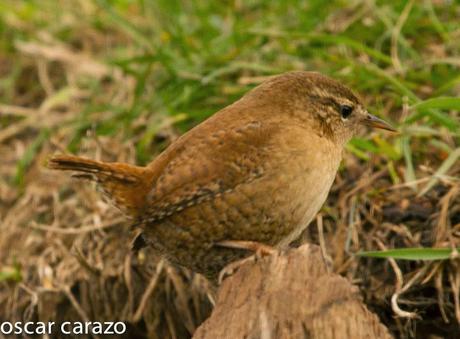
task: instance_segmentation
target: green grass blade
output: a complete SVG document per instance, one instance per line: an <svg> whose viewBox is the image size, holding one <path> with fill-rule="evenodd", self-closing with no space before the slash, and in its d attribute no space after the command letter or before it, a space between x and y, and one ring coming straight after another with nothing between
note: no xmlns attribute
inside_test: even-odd
<svg viewBox="0 0 460 339"><path fill-rule="evenodd" d="M392 61L390 57L379 51L370 47L365 45L359 41L343 36L338 35L320 34L313 34L309 36L312 40L334 45L338 44L342 44L349 47L355 51L367 54L371 57L386 64L391 65Z"/></svg>
<svg viewBox="0 0 460 339"><path fill-rule="evenodd" d="M145 48L150 51L153 51L154 47L154 42L141 32L135 25L130 22L116 11L114 9L110 2L105 0L96 0L96 2L109 16L113 21L115 23L123 30L132 37L132 39Z"/></svg>
<svg viewBox="0 0 460 339"><path fill-rule="evenodd" d="M14 266L16 267L3 267L3 268L0 272L0 282L9 281L14 281L19 282L23 279L22 278L19 266Z"/></svg>
<svg viewBox="0 0 460 339"><path fill-rule="evenodd" d="M445 109L460 110L460 98L458 97L436 97L419 102L413 105L411 108L415 110L434 109Z"/></svg>
<svg viewBox="0 0 460 339"><path fill-rule="evenodd" d="M391 84L402 94L408 97L410 101L416 103L420 102L420 100L416 94L407 86L403 82L403 81L397 78L391 74L373 64L365 64L364 67L365 69L381 78L385 79Z"/></svg>
<svg viewBox="0 0 460 339"><path fill-rule="evenodd" d="M410 123L420 119L424 117L428 117L432 121L436 123L444 126L448 128L452 131L456 131L459 127L459 123L456 119L445 113L439 110L460 110L460 98L452 97L437 97L418 102L411 106L412 114L406 118L406 123Z"/></svg>
<svg viewBox="0 0 460 339"><path fill-rule="evenodd" d="M455 164L460 157L460 147L456 149L444 160L444 161L426 185L419 194L419 196L421 196L428 192L439 180L439 178L446 174L451 167Z"/></svg>
<svg viewBox="0 0 460 339"><path fill-rule="evenodd" d="M433 94L434 96L439 95L444 93L450 90L460 84L460 75L459 75L450 80L449 80L443 85L436 90Z"/></svg>
<svg viewBox="0 0 460 339"><path fill-rule="evenodd" d="M395 249L380 251L364 251L356 253L357 256L377 258L389 258L405 260L413 260L411 261L420 260L430 261L435 260L447 260L451 258L453 251L451 248L405 248L401 249ZM460 251L459 247L456 251Z"/></svg>
<svg viewBox="0 0 460 339"><path fill-rule="evenodd" d="M50 129L42 129L40 133L36 138L29 146L23 156L18 162L16 167L15 184L19 186L23 185L24 181L24 176L27 170L27 169L34 160L36 155L44 143L49 137L50 133Z"/></svg>
<svg viewBox="0 0 460 339"><path fill-rule="evenodd" d="M358 52L364 53L377 60L386 64L391 65L392 61L390 57L385 54L358 41L342 35L336 35L316 33L291 32L268 30L252 29L249 32L256 35L260 35L274 37L280 37L292 39L304 39L329 45L337 45L342 44Z"/></svg>
<svg viewBox="0 0 460 339"><path fill-rule="evenodd" d="M409 186L414 190L418 189L417 188L416 184L414 182L416 181L416 177L412 158L412 152L410 146L410 140L408 136L404 136L401 140L402 149L402 153L403 153L406 165L406 170L404 174L406 183L414 183Z"/></svg>
<svg viewBox="0 0 460 339"><path fill-rule="evenodd" d="M436 13L433 5L432 0L427 0L429 1L425 1L425 3L432 26L438 33L441 37L442 37L443 41L448 41L449 37L449 36L441 21L438 17Z"/></svg>

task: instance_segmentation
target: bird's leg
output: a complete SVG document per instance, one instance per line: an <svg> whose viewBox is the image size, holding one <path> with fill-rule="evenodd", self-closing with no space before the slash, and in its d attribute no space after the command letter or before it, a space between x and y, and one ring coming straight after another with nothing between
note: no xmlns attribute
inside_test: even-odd
<svg viewBox="0 0 460 339"><path fill-rule="evenodd" d="M330 273L332 270L333 265L333 261L331 257L327 252L325 238L324 240L323 222L322 215L319 213L317 216L317 222L318 234L319 242L323 259L328 273Z"/></svg>
<svg viewBox="0 0 460 339"><path fill-rule="evenodd" d="M247 241L225 240L227 241L222 241L215 244L217 246L230 248L237 249L241 249L250 251L254 252L254 255L231 263L226 266L222 270L219 274L218 281L219 286L225 277L231 275L242 265L247 262L256 260L259 258L277 253L276 249L270 246L260 243L253 241Z"/></svg>
<svg viewBox="0 0 460 339"><path fill-rule="evenodd" d="M217 246L237 249L241 249L251 251L260 257L276 253L276 250L272 247L268 245L261 243L253 241L244 241L230 240L220 241L220 242L216 243Z"/></svg>

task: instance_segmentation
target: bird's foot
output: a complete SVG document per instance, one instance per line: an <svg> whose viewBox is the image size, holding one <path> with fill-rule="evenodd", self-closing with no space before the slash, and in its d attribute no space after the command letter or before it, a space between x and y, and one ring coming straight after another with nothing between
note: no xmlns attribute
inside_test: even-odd
<svg viewBox="0 0 460 339"><path fill-rule="evenodd" d="M264 244L253 241L242 241L229 240L216 243L217 246L230 248L237 249L241 249L250 251L254 252L254 255L231 263L224 267L219 274L218 279L219 286L226 277L231 275L237 271L239 267L240 267L247 262L252 262L265 256L274 254L278 252L275 248Z"/></svg>

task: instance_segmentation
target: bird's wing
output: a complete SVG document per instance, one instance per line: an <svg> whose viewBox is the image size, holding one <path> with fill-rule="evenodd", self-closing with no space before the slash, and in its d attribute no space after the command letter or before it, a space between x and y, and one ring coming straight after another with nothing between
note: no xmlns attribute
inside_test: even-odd
<svg viewBox="0 0 460 339"><path fill-rule="evenodd" d="M146 206L139 222L143 223L158 221L184 209L214 198L219 195L232 190L240 184L249 182L263 175L265 169L265 161L272 153L273 142L279 132L279 126L258 121L248 121L236 124L221 118L211 122L207 121L183 136L148 166L153 173L152 188L147 197Z"/></svg>

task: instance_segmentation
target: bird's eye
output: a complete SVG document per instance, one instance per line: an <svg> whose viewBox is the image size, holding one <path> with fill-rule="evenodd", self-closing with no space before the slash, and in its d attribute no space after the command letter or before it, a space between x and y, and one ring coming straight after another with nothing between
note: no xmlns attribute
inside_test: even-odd
<svg viewBox="0 0 460 339"><path fill-rule="evenodd" d="M350 116L353 111L353 107L346 105L341 105L340 108L340 113L342 118L345 119L346 119Z"/></svg>

